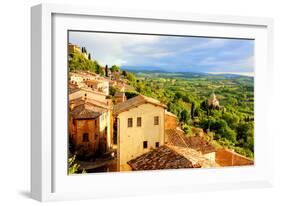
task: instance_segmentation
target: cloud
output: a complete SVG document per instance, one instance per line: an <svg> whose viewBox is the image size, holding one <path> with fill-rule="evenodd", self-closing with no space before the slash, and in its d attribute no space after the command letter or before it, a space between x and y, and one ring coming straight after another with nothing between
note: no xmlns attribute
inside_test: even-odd
<svg viewBox="0 0 281 206"><path fill-rule="evenodd" d="M254 68L254 40L229 39L215 38L193 37L160 36L152 35L119 34L107 33L81 32L70 32L69 38L70 42L87 48L88 52L91 52L91 56L103 65L107 64L110 66L114 64L129 67L141 67L145 68L152 67L160 67L163 69L169 69L175 71L196 71L200 72L213 71L244 71L251 72Z"/></svg>
<svg viewBox="0 0 281 206"><path fill-rule="evenodd" d="M137 48L147 44L152 44L156 42L159 38L156 36L140 36L139 35L137 39L134 35L122 34L100 33L86 32L70 32L69 37L69 42L74 44L78 44L80 47L85 46L88 52L90 52L93 58L98 60L102 64L114 65L112 64L122 65L128 61L126 57L132 55L128 52L127 48L131 46L135 46Z"/></svg>

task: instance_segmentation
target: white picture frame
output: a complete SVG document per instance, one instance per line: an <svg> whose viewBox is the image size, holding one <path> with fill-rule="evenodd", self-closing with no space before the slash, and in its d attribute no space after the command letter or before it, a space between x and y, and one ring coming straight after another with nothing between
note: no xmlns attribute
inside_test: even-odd
<svg viewBox="0 0 281 206"><path fill-rule="evenodd" d="M274 135L269 126L269 116L267 108L272 104L271 98L273 70L273 19L266 18L192 14L184 13L157 13L145 11L117 10L106 8L94 8L90 7L50 4L41 4L31 8L31 80L31 197L37 200L44 201L63 200L119 196L141 194L201 191L232 189L251 187L268 187L273 185L273 140ZM66 170L67 138L54 138L64 136L66 129L67 108L66 104L67 56L67 47L63 39L67 35L65 31L71 29L92 30L93 25L101 28L97 30L151 33L166 33L167 24L170 28L175 28L171 34L188 34L205 36L247 38L256 38L255 59L255 165L250 167L213 169L183 170L98 174L68 176ZM261 136L267 137L262 140ZM187 29L193 27L192 31Z"/></svg>

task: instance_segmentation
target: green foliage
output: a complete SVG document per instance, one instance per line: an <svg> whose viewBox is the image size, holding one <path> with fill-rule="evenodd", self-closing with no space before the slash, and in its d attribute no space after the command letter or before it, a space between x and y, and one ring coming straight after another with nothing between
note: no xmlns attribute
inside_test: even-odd
<svg viewBox="0 0 281 206"><path fill-rule="evenodd" d="M224 115L223 113L222 117L228 124L231 128L236 129L240 120L239 116L235 114L232 114L228 112L224 112Z"/></svg>
<svg viewBox="0 0 281 206"><path fill-rule="evenodd" d="M120 67L116 66L118 65L113 65L110 69L111 72L120 71Z"/></svg>
<svg viewBox="0 0 281 206"><path fill-rule="evenodd" d="M118 90L114 87L110 86L109 89L109 94L112 96L114 96L117 91Z"/></svg>
<svg viewBox="0 0 281 206"><path fill-rule="evenodd" d="M127 72L128 71L124 70L123 69L122 74L124 77L127 77Z"/></svg>
<svg viewBox="0 0 281 206"><path fill-rule="evenodd" d="M244 156L246 156L250 158L251 159L255 158L254 157L254 155L253 151L248 148L238 147L236 147L234 148L235 152L236 152Z"/></svg>
<svg viewBox="0 0 281 206"><path fill-rule="evenodd" d="M125 94L128 100L129 99L139 95L138 93L134 92L125 92Z"/></svg>
<svg viewBox="0 0 281 206"><path fill-rule="evenodd" d="M126 76L129 81L133 83L136 82L136 77L133 73L129 72L126 72Z"/></svg>
<svg viewBox="0 0 281 206"><path fill-rule="evenodd" d="M254 150L254 126L253 122L240 122L237 128L237 138L241 146L245 147L249 149L253 152Z"/></svg>
<svg viewBox="0 0 281 206"><path fill-rule="evenodd" d="M96 73L101 75L104 76L105 74L105 70L99 65L97 65L96 72Z"/></svg>
<svg viewBox="0 0 281 206"><path fill-rule="evenodd" d="M90 59L85 58L85 56L81 53L76 51L74 52L69 54L68 67L70 72L71 71L87 71L94 72L101 75L104 75L104 71L97 61L93 61Z"/></svg>
<svg viewBox="0 0 281 206"><path fill-rule="evenodd" d="M181 121L186 124L188 124L188 123L191 119L190 112L188 110L184 109L183 109L180 114L180 121Z"/></svg>
<svg viewBox="0 0 281 206"><path fill-rule="evenodd" d="M192 127L186 124L184 124L183 123L182 128L185 134L189 134L191 131Z"/></svg>
<svg viewBox="0 0 281 206"><path fill-rule="evenodd" d="M76 164L76 155L72 155L74 156L68 158L68 174L72 174L77 173L80 166L77 162Z"/></svg>

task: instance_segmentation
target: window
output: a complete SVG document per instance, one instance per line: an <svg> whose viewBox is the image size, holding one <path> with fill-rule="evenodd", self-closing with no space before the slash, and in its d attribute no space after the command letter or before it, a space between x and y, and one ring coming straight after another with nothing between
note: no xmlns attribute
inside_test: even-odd
<svg viewBox="0 0 281 206"><path fill-rule="evenodd" d="M89 137L88 133L83 133L83 142L89 142Z"/></svg>
<svg viewBox="0 0 281 206"><path fill-rule="evenodd" d="M159 142L156 142L155 145L156 148L160 147L159 146Z"/></svg>
<svg viewBox="0 0 281 206"><path fill-rule="evenodd" d="M146 141L143 142L143 147L144 149L148 147L148 142Z"/></svg>
<svg viewBox="0 0 281 206"><path fill-rule="evenodd" d="M128 127L133 127L133 118L128 118Z"/></svg>
<svg viewBox="0 0 281 206"><path fill-rule="evenodd" d="M141 127L142 125L142 121L141 117L137 117L137 127Z"/></svg>
<svg viewBox="0 0 281 206"><path fill-rule="evenodd" d="M159 125L159 116L155 116L154 119L154 125Z"/></svg>

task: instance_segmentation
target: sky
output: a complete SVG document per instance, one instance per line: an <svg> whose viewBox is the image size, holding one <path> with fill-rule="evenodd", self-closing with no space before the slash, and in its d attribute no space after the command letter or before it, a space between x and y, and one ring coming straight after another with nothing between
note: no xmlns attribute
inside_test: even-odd
<svg viewBox="0 0 281 206"><path fill-rule="evenodd" d="M149 35L109 33L81 32L71 31L69 34L69 43L75 44L81 47L86 47L87 51L91 54L92 59L96 60L102 65L108 65L109 67L115 64L125 69L146 70L159 70L175 72L191 72L236 73L252 73L254 70L254 40L196 37L188 37Z"/></svg>

